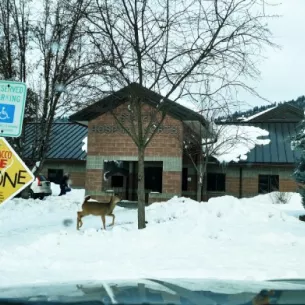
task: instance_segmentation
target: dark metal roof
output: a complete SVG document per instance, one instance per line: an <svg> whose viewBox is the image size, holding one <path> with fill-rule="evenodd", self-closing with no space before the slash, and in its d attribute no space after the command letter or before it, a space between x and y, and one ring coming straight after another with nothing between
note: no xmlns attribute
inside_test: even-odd
<svg viewBox="0 0 305 305"><path fill-rule="evenodd" d="M286 163L294 164L297 160L299 156L299 153L291 149L291 138L295 135L298 128L299 123L293 122L284 122L272 123L268 122L260 123L251 122L243 123L238 122L236 124L249 126L253 126L261 128L267 130L270 135L263 138L270 139L270 143L267 145L257 145L249 152L247 156L247 160L239 162L242 164L245 163L259 163L288 164ZM234 124L236 123L229 123Z"/></svg>
<svg viewBox="0 0 305 305"><path fill-rule="evenodd" d="M288 103L283 103L285 104L278 105L278 106L267 111L263 111L261 114L259 113L253 116L253 118L248 118L247 122L252 122L250 123L259 122L276 122L280 123L289 122L298 122L304 119L304 110L301 109L295 106Z"/></svg>
<svg viewBox="0 0 305 305"><path fill-rule="evenodd" d="M70 116L70 121L89 121L96 118L101 115L116 108L121 104L127 101L127 99L131 93L139 97L143 97L146 103L154 107L158 106L160 110L164 109L168 114L177 119L185 121L198 121L205 125L206 122L203 116L194 111L175 102L165 98L159 94L136 83L131 84L93 104ZM159 103L163 99L163 103Z"/></svg>
<svg viewBox="0 0 305 305"><path fill-rule="evenodd" d="M83 160L85 160L86 156L86 152L81 149L83 145L82 141L87 135L87 128L88 127L73 123L54 123L52 126L50 139L49 146L50 148L47 153L47 159ZM24 158L30 158L34 143L35 143L35 135L37 136L38 132L37 131L40 125L33 123L26 123L25 126L25 149Z"/></svg>

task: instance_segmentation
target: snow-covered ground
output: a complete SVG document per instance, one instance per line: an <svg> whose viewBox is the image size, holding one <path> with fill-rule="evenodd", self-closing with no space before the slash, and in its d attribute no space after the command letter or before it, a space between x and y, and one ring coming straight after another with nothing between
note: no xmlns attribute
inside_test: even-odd
<svg viewBox="0 0 305 305"><path fill-rule="evenodd" d="M145 230L137 230L137 211L116 207L116 223L114 227L107 226L107 231L100 230L102 223L100 217L84 217L84 225L80 231L76 231L76 212L80 207L84 194L84 190L73 190L65 196L58 197L59 187L52 196L43 201L16 199L10 201L0 207L0 286L9 286L21 284L89 280L140 278L201 278L259 280L281 278L305 278L304 254L305 250L305 223L298 220L296 216L305 212L300 202L299 195L293 193L287 205L272 204L273 200L269 194L241 200L228 196L211 199L208 203L200 203L184 198L173 198L167 202L153 204L146 209L148 224ZM111 223L111 217L106 223Z"/></svg>

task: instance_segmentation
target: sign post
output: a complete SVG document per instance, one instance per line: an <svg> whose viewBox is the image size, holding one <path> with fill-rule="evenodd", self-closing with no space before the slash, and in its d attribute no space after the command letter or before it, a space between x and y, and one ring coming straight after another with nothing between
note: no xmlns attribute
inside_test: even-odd
<svg viewBox="0 0 305 305"><path fill-rule="evenodd" d="M34 181L34 175L4 138L0 138L0 204L2 204L10 199L24 189Z"/></svg>
<svg viewBox="0 0 305 305"><path fill-rule="evenodd" d="M21 82L5 81L1 80L0 83L0 137L18 137L21 135L25 108L26 98L27 91L26 84Z"/></svg>

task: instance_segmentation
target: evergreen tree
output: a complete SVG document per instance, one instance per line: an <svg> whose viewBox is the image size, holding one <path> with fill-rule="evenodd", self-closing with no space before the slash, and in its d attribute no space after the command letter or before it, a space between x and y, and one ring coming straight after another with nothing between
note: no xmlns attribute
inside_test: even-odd
<svg viewBox="0 0 305 305"><path fill-rule="evenodd" d="M276 103L276 102L266 105L260 106L256 106L251 109L244 111L237 111L232 114L233 115L229 117L225 117L223 116L218 118L219 120L236 121L237 118L242 116L247 117L251 116L275 106L280 105L286 104L286 103L299 108L301 109L305 109L305 96L301 96L296 99L294 101L294 99L287 101L283 101Z"/></svg>

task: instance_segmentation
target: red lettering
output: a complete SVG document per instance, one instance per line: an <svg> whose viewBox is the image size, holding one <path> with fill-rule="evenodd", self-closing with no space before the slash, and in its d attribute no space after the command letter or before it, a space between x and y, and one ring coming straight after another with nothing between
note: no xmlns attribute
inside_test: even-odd
<svg viewBox="0 0 305 305"><path fill-rule="evenodd" d="M5 159L0 159L0 167L1 169L6 167L7 165L7 160Z"/></svg>

